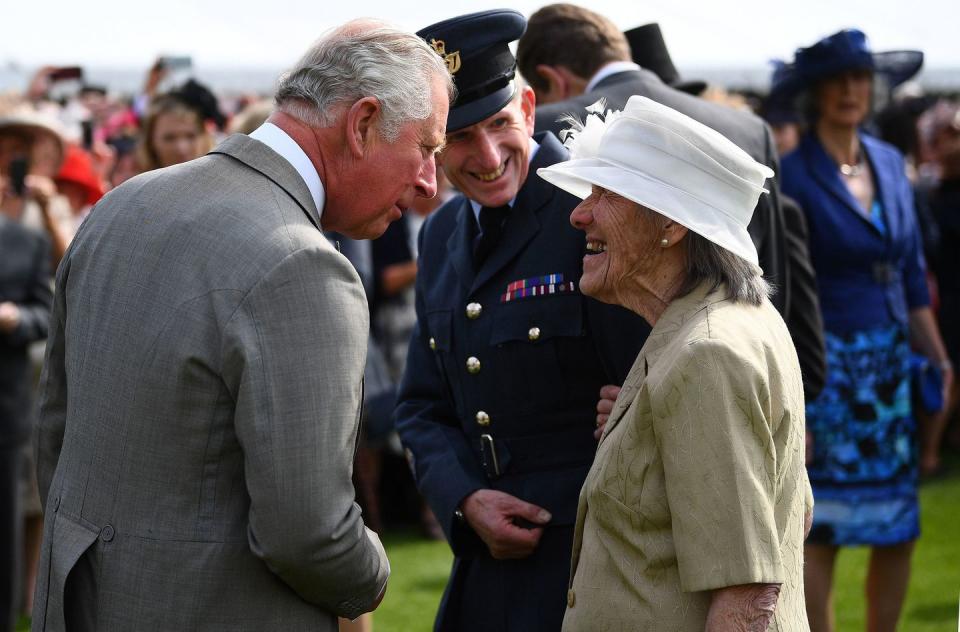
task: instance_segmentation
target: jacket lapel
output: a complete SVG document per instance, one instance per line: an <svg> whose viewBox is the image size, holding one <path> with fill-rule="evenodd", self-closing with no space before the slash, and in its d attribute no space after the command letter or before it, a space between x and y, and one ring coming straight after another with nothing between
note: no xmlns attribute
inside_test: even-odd
<svg viewBox="0 0 960 632"><path fill-rule="evenodd" d="M232 157L265 176L285 191L301 208L317 229L321 230L319 213L312 196L303 179L290 163L264 144L243 134L233 134L210 152L212 154L222 154Z"/></svg>
<svg viewBox="0 0 960 632"><path fill-rule="evenodd" d="M875 139L862 134L860 138L862 148L874 174L875 197L880 201L884 212L884 223L887 229L887 241L889 245L897 242L901 233L901 215L897 212L899 208L896 198L897 193L895 183L899 182L905 175L901 173L891 173L891 169L899 169L902 165L895 163L891 165L887 162L880 162L883 155L878 149L878 143Z"/></svg>
<svg viewBox="0 0 960 632"><path fill-rule="evenodd" d="M447 241L446 246L449 258L463 286L468 289L475 275L472 258L472 242L475 231L471 224L476 221L471 207L467 198L461 198L459 208L456 214L456 224Z"/></svg>
<svg viewBox="0 0 960 632"><path fill-rule="evenodd" d="M549 204L558 190L536 174L538 168L545 167L567 159L567 153L557 138L549 133L535 137L540 146L534 159L530 165L526 180L518 194L505 227L503 238L479 269L471 287L471 292L475 291L489 280L518 255L540 230L540 224L537 215L540 209Z"/></svg>
<svg viewBox="0 0 960 632"><path fill-rule="evenodd" d="M811 134L803 142L803 151L813 176L829 194L838 199L848 211L854 214L862 222L875 232L878 232L877 228L870 222L864 214L865 209L861 210L859 204L842 180L834 162L826 152L819 142Z"/></svg>

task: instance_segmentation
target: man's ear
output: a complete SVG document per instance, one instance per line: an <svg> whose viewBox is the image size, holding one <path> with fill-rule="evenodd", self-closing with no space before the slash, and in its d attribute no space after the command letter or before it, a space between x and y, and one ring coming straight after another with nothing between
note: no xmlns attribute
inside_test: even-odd
<svg viewBox="0 0 960 632"><path fill-rule="evenodd" d="M544 90L540 90L540 100L542 104L550 103L566 99L569 95L569 88L566 74L562 71L562 67L548 65L546 64L539 64L535 66L535 71L540 77L546 81L548 87Z"/></svg>
<svg viewBox="0 0 960 632"><path fill-rule="evenodd" d="M345 114L347 147L354 157L359 158L363 157L370 143L378 134L377 127L382 109L378 100L374 97L365 97L352 104Z"/></svg>
<svg viewBox="0 0 960 632"><path fill-rule="evenodd" d="M537 100L534 92L532 88L528 86L521 87L522 93L520 98L521 102L520 105L524 123L530 136L533 136L535 125L535 111Z"/></svg>

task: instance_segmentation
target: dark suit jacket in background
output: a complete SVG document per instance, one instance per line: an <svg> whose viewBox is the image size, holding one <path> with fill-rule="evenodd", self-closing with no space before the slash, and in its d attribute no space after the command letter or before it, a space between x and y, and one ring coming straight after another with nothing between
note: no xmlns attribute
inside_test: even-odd
<svg viewBox="0 0 960 632"><path fill-rule="evenodd" d="M536 111L536 129L558 132L568 126L558 121L562 115L571 113L582 119L585 114L585 108L602 97L607 101L607 108L621 110L632 95L641 95L672 108L720 132L759 162L779 173L778 159L770 130L762 120L751 114L705 101L667 86L652 72L641 69L615 73L601 80L591 92L565 101L539 106ZM822 335L815 289L808 284L814 279L801 270L795 278L791 271L791 259L802 257L803 253L795 249L796 239L789 238L781 205L779 181L774 177L766 182L769 194L761 195L748 228L758 252L759 262L765 277L776 290L770 300L786 321L797 346L803 374L822 375L825 371L825 356L821 343L806 341L810 331L820 330L819 339ZM793 292L803 295L799 305L793 305ZM793 285L804 285L795 291Z"/></svg>
<svg viewBox="0 0 960 632"><path fill-rule="evenodd" d="M9 301L17 305L20 311L20 323L11 333L0 333L0 445L20 444L28 439L30 430L30 397L33 379L28 353L29 344L46 338L52 299L50 263L50 247L46 237L0 214L0 303Z"/></svg>
<svg viewBox="0 0 960 632"><path fill-rule="evenodd" d="M18 481L22 470L21 459L22 445L30 435L30 397L34 378L28 351L30 343L46 338L50 308L52 301L49 244L44 236L0 214L0 302L13 302L20 310L20 323L11 333L0 333L0 630L12 630L20 609L21 579L23 571L19 562L22 546L22 518L20 510Z"/></svg>

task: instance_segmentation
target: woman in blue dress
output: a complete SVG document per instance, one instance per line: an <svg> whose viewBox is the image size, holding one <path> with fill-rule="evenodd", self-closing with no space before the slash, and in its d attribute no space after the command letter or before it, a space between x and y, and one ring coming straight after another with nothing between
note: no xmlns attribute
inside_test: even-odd
<svg viewBox="0 0 960 632"><path fill-rule="evenodd" d="M951 380L949 363L931 311L910 182L906 178L903 160L894 148L864 133L860 128L869 113L874 77L895 83L915 74L923 60L921 53L870 53L862 31L844 30L796 52L792 81L805 93L810 129L797 148L782 160L782 189L802 205L809 224L811 256L817 275L826 336L828 367L827 383L822 393L807 405L808 471L815 498L813 527L805 547L805 587L809 622L814 632L833 630L831 597L834 562L840 546L867 545L872 547L866 590L868 630L894 630L906 592L913 544L919 534L916 431L910 396L909 365L910 344L945 370L945 383Z"/></svg>

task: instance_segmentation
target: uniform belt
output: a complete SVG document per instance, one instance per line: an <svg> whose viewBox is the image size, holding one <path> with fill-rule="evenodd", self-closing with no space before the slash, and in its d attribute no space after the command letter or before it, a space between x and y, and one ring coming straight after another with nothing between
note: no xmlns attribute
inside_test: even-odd
<svg viewBox="0 0 960 632"><path fill-rule="evenodd" d="M584 424L577 427L535 436L500 438L491 434L481 434L476 443L480 460L485 472L490 480L495 480L501 476L533 473L589 465L593 459L597 443L593 436L593 429L591 425Z"/></svg>

